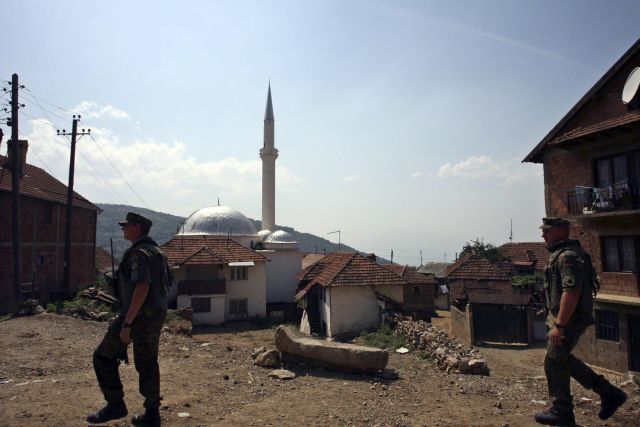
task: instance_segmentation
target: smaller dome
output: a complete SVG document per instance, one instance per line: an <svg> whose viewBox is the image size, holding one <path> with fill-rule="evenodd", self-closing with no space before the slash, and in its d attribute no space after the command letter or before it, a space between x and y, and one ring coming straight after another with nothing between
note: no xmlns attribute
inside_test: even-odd
<svg viewBox="0 0 640 427"><path fill-rule="evenodd" d="M265 243L297 243L291 234L287 232L282 230L278 230L270 234L265 241Z"/></svg>
<svg viewBox="0 0 640 427"><path fill-rule="evenodd" d="M285 250L294 250L298 249L298 242L294 239L292 235L287 232L282 230L279 230L272 233L264 240L263 245L264 249Z"/></svg>
<svg viewBox="0 0 640 427"><path fill-rule="evenodd" d="M262 230L257 233L258 237L258 242L260 243L265 241L272 233L272 231L270 230Z"/></svg>

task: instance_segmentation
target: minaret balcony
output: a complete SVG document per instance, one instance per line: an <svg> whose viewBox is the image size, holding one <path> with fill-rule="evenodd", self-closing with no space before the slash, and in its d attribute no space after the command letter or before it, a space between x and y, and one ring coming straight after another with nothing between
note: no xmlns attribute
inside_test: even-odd
<svg viewBox="0 0 640 427"><path fill-rule="evenodd" d="M266 157L272 157L277 158L278 156L278 149L274 148L261 148L259 152L261 158Z"/></svg>

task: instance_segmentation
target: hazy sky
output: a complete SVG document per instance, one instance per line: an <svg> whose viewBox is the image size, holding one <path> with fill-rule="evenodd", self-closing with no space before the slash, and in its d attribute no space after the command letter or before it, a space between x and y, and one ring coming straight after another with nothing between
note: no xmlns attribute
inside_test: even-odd
<svg viewBox="0 0 640 427"><path fill-rule="evenodd" d="M3 1L3 37L0 78L8 81L17 72L23 85L20 133L30 141L29 160L67 183L68 138L55 137L55 129L71 129L71 113L82 113L82 127L91 127L94 139L82 137L77 148L75 189L93 202L124 203L184 216L200 208L221 203L259 220L261 213L261 164L259 158L267 85L271 79L279 157L277 161L276 222L337 241L337 234L326 233L340 229L343 243L388 257L394 249L394 261L416 265L422 249L424 261L451 259L466 241L479 237L498 245L507 241L512 217L514 241L540 241L538 225L544 213L542 167L520 162L578 100L639 37L640 2L636 1L229 1Z"/></svg>

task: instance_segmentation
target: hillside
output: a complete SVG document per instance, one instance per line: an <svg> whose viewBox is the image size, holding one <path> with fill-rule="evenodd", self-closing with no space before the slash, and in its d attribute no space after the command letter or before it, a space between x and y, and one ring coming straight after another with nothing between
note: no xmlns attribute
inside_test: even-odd
<svg viewBox="0 0 640 427"><path fill-rule="evenodd" d="M103 211L98 215L96 244L110 251L110 238L113 238L114 254L118 259L129 245L122 237L122 233L118 222L126 217L127 212L134 211L142 214L153 220L153 227L150 234L159 244L166 243L176 232L185 219L184 217L167 214L143 208L126 205L106 204L96 204ZM312 234L297 231L291 227L275 225L277 230L283 230L291 234L299 243L300 250L309 253L329 253L338 250L338 244ZM358 251L343 243L340 249L344 251ZM251 219L257 230L261 230L261 221ZM389 263L385 259L379 258L380 263Z"/></svg>

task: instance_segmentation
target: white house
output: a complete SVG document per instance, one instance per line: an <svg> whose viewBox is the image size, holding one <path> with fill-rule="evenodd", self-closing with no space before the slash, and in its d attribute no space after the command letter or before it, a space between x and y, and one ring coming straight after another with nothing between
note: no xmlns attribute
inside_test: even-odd
<svg viewBox="0 0 640 427"><path fill-rule="evenodd" d="M380 325L383 313L393 305L395 309L401 310L405 299L405 288L410 284L397 274L378 265L375 260L356 253L333 252L297 274L300 281L300 289L295 298L303 303L304 311L300 327L301 331L307 333L316 333L328 336L356 333L362 330Z"/></svg>
<svg viewBox="0 0 640 427"><path fill-rule="evenodd" d="M207 325L221 324L228 320L240 319L257 316L263 318L266 314L266 258L255 251L242 245L230 238L212 235L178 235L161 247L165 252L174 271L174 285L171 297L175 298L177 307L181 308L190 306L194 309L193 321L194 325Z"/></svg>

